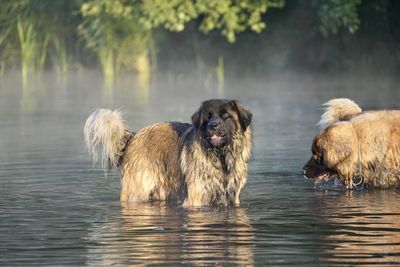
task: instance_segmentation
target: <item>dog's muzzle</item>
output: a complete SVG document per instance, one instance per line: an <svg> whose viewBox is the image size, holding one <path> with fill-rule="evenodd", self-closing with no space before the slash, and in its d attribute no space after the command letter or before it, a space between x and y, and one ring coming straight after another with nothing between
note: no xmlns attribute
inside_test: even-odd
<svg viewBox="0 0 400 267"><path fill-rule="evenodd" d="M212 146L217 147L225 145L226 141L226 134L224 130L220 121L216 120L211 120L207 125L207 139L210 143Z"/></svg>

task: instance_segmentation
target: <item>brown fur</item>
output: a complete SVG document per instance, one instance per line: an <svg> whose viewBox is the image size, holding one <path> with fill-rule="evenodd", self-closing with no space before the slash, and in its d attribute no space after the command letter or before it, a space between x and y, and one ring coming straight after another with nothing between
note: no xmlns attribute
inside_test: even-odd
<svg viewBox="0 0 400 267"><path fill-rule="evenodd" d="M152 200L162 200L177 199L183 202L183 206L230 205L238 206L240 192L247 180L247 163L251 154L251 114L238 101L218 100L210 100L203 103L199 110L192 116L193 124L174 122L157 123L142 129L129 139L124 149L120 152L120 159L116 167L121 171L121 201L127 201L140 202ZM209 113L215 114L217 120L228 124L226 139L224 145L213 146L205 136L210 119L206 120ZM103 131L113 119L109 119L103 123L98 119L96 124L101 125L98 130ZM230 114L229 119L221 119L221 112ZM91 124L85 132L90 138ZM96 122L96 118L89 120ZM122 120L120 117L114 120Z"/></svg>
<svg viewBox="0 0 400 267"><path fill-rule="evenodd" d="M320 180L325 180L335 175L342 181L348 189L358 188L353 177L362 177L364 184L368 186L386 188L400 185L400 111L369 111L355 114L349 118L334 122L315 136L312 147L312 156L303 168L303 172L306 177L313 178Z"/></svg>

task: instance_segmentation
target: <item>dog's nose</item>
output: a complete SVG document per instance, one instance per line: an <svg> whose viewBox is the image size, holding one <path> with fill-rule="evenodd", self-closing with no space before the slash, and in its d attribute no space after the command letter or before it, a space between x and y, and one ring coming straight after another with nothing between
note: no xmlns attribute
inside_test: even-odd
<svg viewBox="0 0 400 267"><path fill-rule="evenodd" d="M212 130L216 130L219 126L219 123L216 121L212 121L208 123L208 128Z"/></svg>

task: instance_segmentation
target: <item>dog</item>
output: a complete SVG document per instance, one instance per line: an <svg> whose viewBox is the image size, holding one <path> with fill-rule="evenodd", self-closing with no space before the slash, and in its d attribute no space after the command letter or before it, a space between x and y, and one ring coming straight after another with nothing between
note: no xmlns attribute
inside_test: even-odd
<svg viewBox="0 0 400 267"><path fill-rule="evenodd" d="M239 197L241 191L247 180L248 162L251 156L252 142L252 114L237 100L211 99L202 103L200 107L191 117L192 123L168 122L157 123L144 128L137 132L131 132L127 127L121 113L117 110L98 109L89 116L84 127L84 138L86 146L94 161L101 154L104 170L117 169L121 175L121 185L120 200L124 202L142 202L155 200L164 201L175 199L186 207L192 207L216 205L228 205L239 206L240 202Z"/></svg>
<svg viewBox="0 0 400 267"><path fill-rule="evenodd" d="M305 177L314 179L318 182L337 177L347 189L359 189L369 187L383 188L396 187L400 186L400 111L396 110L368 111L362 111L360 107L350 99L340 98L331 100L323 104L326 108L318 124L321 130L315 137L312 144L312 156L302 169Z"/></svg>

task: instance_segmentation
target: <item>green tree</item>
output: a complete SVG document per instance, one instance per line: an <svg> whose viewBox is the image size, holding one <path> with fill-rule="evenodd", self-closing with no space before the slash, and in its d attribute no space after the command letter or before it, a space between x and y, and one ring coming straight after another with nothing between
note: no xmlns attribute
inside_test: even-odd
<svg viewBox="0 0 400 267"><path fill-rule="evenodd" d="M199 29L205 33L215 30L220 30L229 42L234 42L237 34L248 29L256 32L260 32L266 27L266 23L262 19L262 15L270 8L282 8L284 5L284 0L259 0L255 1L245 0L172 0L170 1L156 0L143 1L140 7L140 16L139 21L147 28L163 27L168 30L173 31L183 31L187 22L196 19L200 21Z"/></svg>
<svg viewBox="0 0 400 267"><path fill-rule="evenodd" d="M343 27L347 29L350 33L354 33L358 30L360 22L358 12L358 8L362 1L360 0L327 0L325 1L314 1L314 5L317 9L319 21L319 29L321 33L325 36L332 34L337 34L340 28Z"/></svg>
<svg viewBox="0 0 400 267"><path fill-rule="evenodd" d="M81 6L80 10L83 20L79 27L79 33L84 39L88 48L96 53L102 68L106 81L112 81L116 73L123 68L127 69L132 68L136 69L140 73L145 75L149 72L148 51L151 35L149 30L145 29L139 24L135 10L134 1L114 0L93 0L84 2Z"/></svg>
<svg viewBox="0 0 400 267"><path fill-rule="evenodd" d="M152 31L157 28L164 28L170 31L183 31L187 23L194 20L200 20L199 29L206 33L219 29L229 42L234 42L237 33L250 29L259 33L266 25L261 16L271 7L283 7L284 0L261 0L257 1L241 0L234 1L230 0L198 0L194 1L188 0L173 0L169 1L157 0L140 1L136 0L90 0L82 3L80 10L83 20L79 30L87 45L91 49L97 54L106 80L113 80L115 73L122 68L133 68L143 75L147 76L150 69L150 62L149 57L152 41Z"/></svg>

